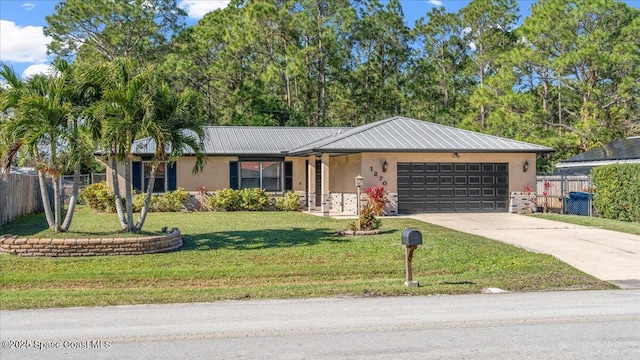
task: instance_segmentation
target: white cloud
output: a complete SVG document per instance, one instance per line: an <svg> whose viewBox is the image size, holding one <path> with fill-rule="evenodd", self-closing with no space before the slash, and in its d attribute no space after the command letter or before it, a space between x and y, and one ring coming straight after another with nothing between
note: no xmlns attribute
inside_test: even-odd
<svg viewBox="0 0 640 360"><path fill-rule="evenodd" d="M26 62L27 63L31 62L36 63L47 61L47 45L51 42L51 38L47 37L43 34L43 27L39 26L29 26L21 27L10 21L4 20L0 20L0 61Z"/></svg>
<svg viewBox="0 0 640 360"><path fill-rule="evenodd" d="M230 0L184 0L179 3L179 7L185 10L190 18L199 19L203 17L208 13L214 10L219 9L225 8L229 4Z"/></svg>
<svg viewBox="0 0 640 360"><path fill-rule="evenodd" d="M55 71L51 65L47 64L35 64L26 68L23 73L22 76L23 79L26 79L34 75L39 74L51 75L55 73Z"/></svg>
<svg viewBox="0 0 640 360"><path fill-rule="evenodd" d="M28 11L32 10L37 6L33 3L27 2L23 4L22 3L21 7Z"/></svg>
<svg viewBox="0 0 640 360"><path fill-rule="evenodd" d="M428 0L428 2L435 6L443 6L443 2L439 0Z"/></svg>

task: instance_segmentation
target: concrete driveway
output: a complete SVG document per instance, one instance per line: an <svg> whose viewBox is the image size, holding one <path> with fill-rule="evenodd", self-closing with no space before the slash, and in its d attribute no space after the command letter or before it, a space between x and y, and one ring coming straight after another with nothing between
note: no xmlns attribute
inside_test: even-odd
<svg viewBox="0 0 640 360"><path fill-rule="evenodd" d="M423 214L408 216L411 218L460 231L477 235L503 242L537 252L552 255L564 262L600 279L613 283L623 288L640 288L640 236L595 228L542 219L530 216L502 213L477 213L475 214Z"/></svg>

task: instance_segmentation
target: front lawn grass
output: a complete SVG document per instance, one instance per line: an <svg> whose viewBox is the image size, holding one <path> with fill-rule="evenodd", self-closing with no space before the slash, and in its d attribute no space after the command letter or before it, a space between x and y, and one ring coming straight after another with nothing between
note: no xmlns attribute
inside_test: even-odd
<svg viewBox="0 0 640 360"><path fill-rule="evenodd" d="M178 227L183 234L184 246L181 250L163 254L75 258L23 258L11 255L0 255L0 308L7 309L214 301L233 299L262 299L340 296L386 296L477 293L484 287L496 287L511 291L534 291L568 289L602 289L613 287L549 256L529 252L512 246L405 218L383 218L384 234L375 236L340 237L333 234L347 228L350 220L338 220L299 213L261 212L207 212L202 213L151 213L145 225L145 231L156 231L164 227ZM68 237L85 237L89 234L121 236L115 214L96 214L85 208L77 212ZM421 288L404 287L404 250L400 244L400 234L407 226L422 231L424 243L414 255L413 264L414 279L420 281ZM25 237L50 237L43 215L31 215L0 227L0 233L9 233Z"/></svg>
<svg viewBox="0 0 640 360"><path fill-rule="evenodd" d="M627 222L597 217L592 217L575 215L553 214L536 214L535 216L550 220L559 221L573 224L593 227L627 233L636 235L640 235L640 223L636 222Z"/></svg>

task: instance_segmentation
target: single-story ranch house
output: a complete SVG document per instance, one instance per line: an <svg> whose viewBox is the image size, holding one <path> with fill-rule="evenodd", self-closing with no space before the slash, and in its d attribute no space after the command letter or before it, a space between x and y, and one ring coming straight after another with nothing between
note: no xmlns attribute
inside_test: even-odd
<svg viewBox="0 0 640 360"><path fill-rule="evenodd" d="M469 212L508 211L510 191L523 191L524 187L536 188L536 153L553 152L552 148L473 132L404 117L394 117L354 128L209 126L205 128L204 146L208 159L202 172L192 175L195 157L188 153L178 159L174 165L158 169L154 192L169 191L181 187L191 192L197 192L199 187L205 186L207 191L259 187L269 192L280 193L289 190L298 192L309 211L356 213L356 194L355 179L359 174L364 178L362 189L376 185L384 186L387 193L387 214L401 214L431 212ZM142 191L147 182L150 168L147 162L154 153L155 143L148 138L136 142L133 149L136 157L132 163L133 185L136 191Z"/></svg>

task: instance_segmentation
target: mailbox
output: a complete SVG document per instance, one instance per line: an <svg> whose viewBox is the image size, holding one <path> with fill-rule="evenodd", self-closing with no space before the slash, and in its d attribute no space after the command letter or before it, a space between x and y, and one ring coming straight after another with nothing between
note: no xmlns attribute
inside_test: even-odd
<svg viewBox="0 0 640 360"><path fill-rule="evenodd" d="M405 229L402 233L402 244L408 246L413 246L422 245L422 237L421 233L417 230L413 229Z"/></svg>

